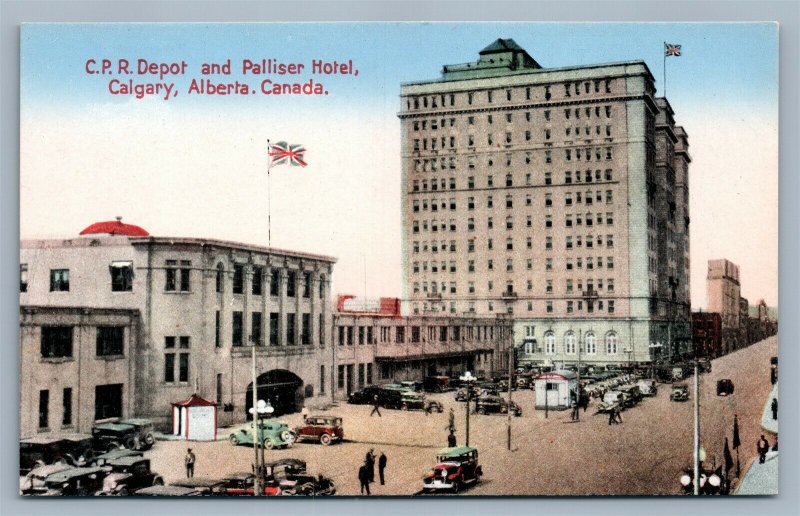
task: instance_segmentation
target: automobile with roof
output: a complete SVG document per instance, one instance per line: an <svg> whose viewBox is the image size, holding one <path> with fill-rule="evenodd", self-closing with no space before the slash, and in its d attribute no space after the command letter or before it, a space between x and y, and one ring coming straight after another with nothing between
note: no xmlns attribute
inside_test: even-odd
<svg viewBox="0 0 800 516"><path fill-rule="evenodd" d="M421 410L429 412L443 412L443 405L439 402L435 400L429 400L426 396L421 393L413 392L403 393L402 400L402 410Z"/></svg>
<svg viewBox="0 0 800 516"><path fill-rule="evenodd" d="M133 456L109 460L103 467L108 473L102 484L102 490L95 494L102 496L126 496L142 488L157 485L163 485L164 481L162 477L151 470L150 459Z"/></svg>
<svg viewBox="0 0 800 516"><path fill-rule="evenodd" d="M102 489L103 481L107 473L107 471L99 467L75 467L49 475L45 479L46 492L42 493L45 496L89 496Z"/></svg>
<svg viewBox="0 0 800 516"><path fill-rule="evenodd" d="M400 381L400 385L408 391L419 392L423 391L423 382L417 381Z"/></svg>
<svg viewBox="0 0 800 516"><path fill-rule="evenodd" d="M310 415L305 418L305 421L294 429L294 433L297 441L317 441L326 446L334 442L341 442L344 438L344 434L342 422L342 418L334 415Z"/></svg>
<svg viewBox="0 0 800 516"><path fill-rule="evenodd" d="M466 485L474 484L478 482L483 474L482 468L479 464L478 457L478 450L472 447L462 446L441 449L437 454L436 458L437 462L430 472L423 477L423 488L424 492L447 490L457 493Z"/></svg>
<svg viewBox="0 0 800 516"><path fill-rule="evenodd" d="M90 464L93 466L102 466L113 460L119 459L125 457L142 457L144 452L140 450L136 450L120 448L112 450L94 457Z"/></svg>
<svg viewBox="0 0 800 516"><path fill-rule="evenodd" d="M689 397L689 390L687 384L673 384L670 396L670 401L677 401L681 402L684 401L688 401Z"/></svg>
<svg viewBox="0 0 800 516"><path fill-rule="evenodd" d="M172 482L170 486L193 489L196 493L196 495L205 496L216 496L225 494L225 489L226 481L223 479L208 478L192 477L191 478L181 479ZM141 493L138 490L136 494Z"/></svg>
<svg viewBox="0 0 800 516"><path fill-rule="evenodd" d="M534 389L534 384L533 375L529 373L522 373L515 376L516 386L517 389Z"/></svg>
<svg viewBox="0 0 800 516"><path fill-rule="evenodd" d="M500 396L493 396L482 396L477 399L476 412L480 415L497 413L500 414L507 414L509 411L509 405L508 400ZM518 417L522 415L522 408L515 402L511 400L510 409L511 413Z"/></svg>
<svg viewBox="0 0 800 516"><path fill-rule="evenodd" d="M224 477L222 486L219 493L227 496L250 496L254 495L255 476L252 472L239 472L230 474ZM266 486L263 492L267 494Z"/></svg>
<svg viewBox="0 0 800 516"><path fill-rule="evenodd" d="M94 456L92 435L84 434L60 434L42 434L20 440L20 474L24 474L36 467L61 462L73 465L82 465Z"/></svg>
<svg viewBox="0 0 800 516"><path fill-rule="evenodd" d="M399 409L402 404L402 392L408 389L386 389L382 387L372 387L366 387L358 391L352 392L348 398L348 403L353 404L373 404L376 396L380 407Z"/></svg>
<svg viewBox="0 0 800 516"><path fill-rule="evenodd" d="M726 396L734 394L734 385L731 379L719 379L717 383L716 391L718 396Z"/></svg>
<svg viewBox="0 0 800 516"><path fill-rule="evenodd" d="M638 384L642 396L651 397L657 395L658 388L655 380L647 380L643 379L638 381L637 386Z"/></svg>
<svg viewBox="0 0 800 516"><path fill-rule="evenodd" d="M624 385L619 388L619 390L623 395L623 401L626 407L632 407L638 404L642 400L642 395L640 389L638 385Z"/></svg>
<svg viewBox="0 0 800 516"><path fill-rule="evenodd" d="M92 434L95 449L108 451L120 448L143 450L151 448L155 441L153 433L153 424L149 420L139 419L130 419L128 420L116 420L97 423L92 427Z"/></svg>
<svg viewBox="0 0 800 516"><path fill-rule="evenodd" d="M306 462L298 459L287 458L264 465L265 494L275 496L329 496L335 494L336 490L332 480L322 475L315 476L308 473L306 469Z"/></svg>
<svg viewBox="0 0 800 516"><path fill-rule="evenodd" d="M390 383L381 385L381 388L385 390L394 391L405 392L412 391L415 390L407 386L402 383Z"/></svg>
<svg viewBox="0 0 800 516"><path fill-rule="evenodd" d="M608 391L603 395L603 399L598 403L597 408L598 413L606 413L616 408L624 410L625 406L623 394L619 391Z"/></svg>
<svg viewBox="0 0 800 516"><path fill-rule="evenodd" d="M443 392L450 389L450 379L448 376L440 375L429 375L424 378L423 383L423 389L427 392Z"/></svg>
<svg viewBox="0 0 800 516"><path fill-rule="evenodd" d="M255 435L253 422L242 425L235 431L230 433L228 439L231 444L235 446L242 444L254 445L254 439L266 449L281 448L288 448L295 442L296 438L295 432L290 429L287 423L279 420L263 419L258 421L258 428L257 437Z"/></svg>
<svg viewBox="0 0 800 516"><path fill-rule="evenodd" d="M58 462L53 464L39 466L33 469L23 477L20 477L20 495L30 495L43 494L47 491L46 480L48 476L74 468L74 466Z"/></svg>
<svg viewBox="0 0 800 516"><path fill-rule="evenodd" d="M175 485L155 485L137 490L134 494L135 496L154 497L169 497L192 496L202 496L204 493L194 488Z"/></svg>

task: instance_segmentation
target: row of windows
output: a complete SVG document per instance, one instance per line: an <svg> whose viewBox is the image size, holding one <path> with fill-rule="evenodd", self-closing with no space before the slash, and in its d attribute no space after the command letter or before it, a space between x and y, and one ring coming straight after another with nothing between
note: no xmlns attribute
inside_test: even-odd
<svg viewBox="0 0 800 516"><path fill-rule="evenodd" d="M337 390L344 390L348 378L352 388L352 386L355 364L347 364L343 365L339 365L337 371ZM373 384L373 363L362 363L357 364L358 368L357 384L358 388Z"/></svg>
<svg viewBox="0 0 800 516"><path fill-rule="evenodd" d="M510 102L522 100L554 100L554 90L559 90L563 86L563 94L558 98L563 99L577 97L594 93L611 93L612 79L604 79L558 83L553 85L517 87L519 88L491 89L480 92L474 91L463 93L454 93L426 96L410 96L406 98L406 109L413 110L443 107L455 107L458 98L459 106L464 99L470 105L477 101L477 96L481 94L487 103L492 103L496 100L500 101L504 97L506 102Z"/></svg>
<svg viewBox="0 0 800 516"><path fill-rule="evenodd" d="M456 178L452 177L448 179L442 177L439 181L433 177L430 181L426 179L422 180L416 179L412 180L412 192L429 191L434 191L457 190L457 183ZM613 173L612 169L606 169L604 172L598 169L594 171L594 182L593 177L592 170L588 169L585 171L575 171L574 176L574 183L579 183L583 182L588 183L613 180ZM486 188L502 188L502 185L495 185L493 174L486 177ZM573 184L573 171L564 171L564 184ZM505 176L505 187L514 187L514 176L510 173ZM552 172L544 172L544 185L553 185ZM467 189L471 190L476 188L476 183L474 175L467 178ZM524 186L532 186L533 175L530 173L526 173Z"/></svg>
<svg viewBox="0 0 800 516"><path fill-rule="evenodd" d="M598 278L596 284L594 279L587 279L586 287L586 291L583 290L583 280L566 279L565 282L565 293L571 293L576 292L574 287L577 283L577 292L582 295L585 293L595 293L604 289L604 280ZM457 282L449 282L449 290L447 282L438 283L433 280L430 284L430 293L436 294L438 292L444 293L457 294ZM425 293L429 292L427 281L413 283L413 290L414 294ZM605 283L607 293L615 293L614 278L608 278ZM507 281L504 294L515 294L513 281ZM547 279L545 284L547 293L553 293L553 280ZM475 282L471 281L468 284L468 292L471 296L475 294ZM487 280L487 290L491 293L494 289L494 280ZM528 291L532 291L534 286L533 280L528 279L526 284Z"/></svg>
<svg viewBox="0 0 800 516"><path fill-rule="evenodd" d="M415 220L411 221L412 233L417 234L429 231L434 232L444 231L457 232L457 227L455 219L450 219L449 223L443 220L441 222L436 219L430 220L430 226L428 220L425 219L421 221ZM607 212L604 217L602 213L586 213L585 217L581 214L575 214L575 226L581 226L585 223L586 227L591 227L596 224L601 226L604 222L608 226L612 226L614 222L614 217L613 212ZM471 217L467 219L467 231L475 231L476 227L474 218ZM552 215L546 215L544 219L544 228L553 228ZM510 230L514 228L514 218L507 215L505 223L506 229ZM486 218L487 224L487 229L494 229L494 218L490 216ZM565 221L566 227L573 227L573 221L572 214L566 216ZM526 227L532 227L532 216L526 216Z"/></svg>
<svg viewBox="0 0 800 516"><path fill-rule="evenodd" d="M604 243L606 248L614 248L614 234L607 234L604 241L603 235L585 235L585 241L581 235L569 235L565 237L565 245L566 249L581 248L585 242L586 248L603 247ZM413 241L412 246L412 250L414 254L425 253L429 251L434 254L450 252L455 254L457 247L455 240L449 240L449 246L447 241L444 240L440 242L436 241L430 241L430 247L428 241ZM473 253L476 249L476 239L469 239L467 242L467 253ZM514 245L512 236L506 239L506 250L513 250ZM487 238L486 242L488 250L494 250L494 238ZM532 237L526 237L526 245L527 249L532 249ZM418 272L419 262L414 262L414 272ZM451 262L451 272L455 272L455 262ZM441 269L443 273L447 268L442 261ZM531 227L530 222L527 227Z"/></svg>
<svg viewBox="0 0 800 516"><path fill-rule="evenodd" d="M596 118L601 118L604 114L606 118L612 118L612 107L607 105L590 107L570 109L564 109L564 119L568 120L572 118L580 119L583 111L585 119L591 119L593 113ZM454 128L456 124L456 118L450 118L414 120L412 126L414 132L429 130L434 131L439 129ZM551 110L543 110L542 115L545 122L551 122ZM504 119L506 124L512 124L514 119L513 113L505 113ZM466 118L468 126L475 125L476 118L473 114ZM526 122L533 122L532 112L526 111L524 117ZM485 119L488 124L494 124L494 114L488 114ZM611 125L605 125L605 136L611 136ZM550 129L543 129L544 139L550 139ZM584 126L586 136L591 133L590 125ZM601 126L596 124L595 129L597 135L601 135ZM530 140L531 130L526 130L526 139ZM580 135L580 127L575 126L575 135ZM446 137L442 137L441 147L445 147ZM454 140L451 136L450 148L455 146ZM565 135L569 136L572 128L568 127Z"/></svg>
<svg viewBox="0 0 800 516"><path fill-rule="evenodd" d="M74 326L41 326L40 349L42 358L71 358L73 354L73 342ZM125 328L121 326L98 326L96 330L96 356L100 357L124 355L124 340Z"/></svg>
<svg viewBox="0 0 800 516"><path fill-rule="evenodd" d="M232 290L233 294L244 294L245 273L251 277L251 295L261 296L263 289L263 283L265 279L264 268L259 266L252 266L247 272L244 265L235 263L233 267ZM295 270L286 270L286 297L296 297L299 286L303 298L311 298L312 277L310 272L303 272L300 276ZM270 274L269 283L271 296L280 296L280 289L281 269L273 268ZM225 268L220 262L217 266L216 279L216 292L220 293L224 292L225 284ZM325 279L324 275L320 277L318 295L320 299L324 298ZM298 285L298 278L301 283Z"/></svg>
<svg viewBox="0 0 800 516"><path fill-rule="evenodd" d="M286 345L312 345L312 322L310 313L300 313L299 327L296 313L286 313L285 327L283 329L283 335ZM239 347L245 345L244 324L244 313L240 311L232 311L231 316L232 329L231 340L232 346ZM250 319L251 326L247 341L257 345L264 345L263 313L259 312L252 312ZM268 337L270 346L279 346L281 333L279 312L270 312L269 317ZM215 347L222 347L221 326L221 312L217 310L215 318ZM320 346L324 345L325 330L324 315L320 314L318 320L318 337Z"/></svg>
<svg viewBox="0 0 800 516"><path fill-rule="evenodd" d="M96 420L122 416L122 400L123 384L95 385L94 394L95 407L94 418ZM50 426L50 390L39 390L38 423L40 430L48 430ZM62 427L71 427L73 423L73 390L70 386L62 390Z"/></svg>
<svg viewBox="0 0 800 516"><path fill-rule="evenodd" d="M577 355L579 350L588 355L594 355L598 353L598 344L596 335L591 331L586 333L583 338L583 343L579 343L576 334L572 331L565 332L561 347L557 346L555 332L549 331L544 334L544 347L537 347L535 342L527 340L524 345L524 354L531 354L543 352L548 355L562 354L573 355ZM617 334L612 331L606 334L604 339L605 347L605 353L611 355L623 352L619 344L619 340ZM530 327L532 335L533 327L527 325L526 330Z"/></svg>
<svg viewBox="0 0 800 516"><path fill-rule="evenodd" d="M584 197L583 192L577 192L574 200L576 204L581 204L592 205L596 202L601 203L605 197L606 204L613 204L613 190L605 190L605 196L603 196L603 192L599 190L595 192L587 190ZM441 203L435 199L430 199L430 211L434 212L443 211L449 210L453 211L457 209L456 199L452 198L448 201L442 198ZM414 199L412 203L412 208L413 212L427 211L429 207L429 199ZM505 197L505 206L508 210L514 207L514 196L508 193ZM467 197L467 210L476 210L476 202L475 197ZM553 207L552 193L546 193L544 196L544 203L545 207ZM495 208L494 196L488 195L485 199L486 208ZM565 192L565 205L569 206L573 205L573 192ZM533 205L533 198L532 194L526 194L524 200L524 204L527 208Z"/></svg>
<svg viewBox="0 0 800 516"><path fill-rule="evenodd" d="M615 300L596 300L588 301L584 304L583 300L575 301L565 301L564 307L567 313L574 313L577 306L577 311L583 311L585 307L587 313L604 312L611 314L615 314ZM447 301L438 302L412 303L412 310L413 314L444 313L448 312L454 314L464 307L463 303L460 305L455 301L449 301L449 306ZM501 308L495 309L495 301L491 300L486 301L487 310L491 313L498 313L503 312L514 315L514 303L517 298L502 301L499 307L503 307L506 309ZM467 301L466 306L466 313L476 313L476 301ZM547 313L554 313L555 309L555 301L545 301L545 309ZM526 308L528 312L533 312L535 303L531 300L526 300Z"/></svg>
<svg viewBox="0 0 800 516"><path fill-rule="evenodd" d="M444 343L460 340L462 334L466 339L481 341L492 341L495 336L495 330L493 326L431 326L426 328L421 326L388 326L380 327L380 332L376 332L372 326L338 326L338 346L348 345L381 344L395 343L399 344L408 343L421 343L424 337L426 342L440 342Z"/></svg>
<svg viewBox="0 0 800 516"><path fill-rule="evenodd" d="M585 265L586 270L602 269L605 262L605 268L609 270L614 270L614 259L612 256L604 257L590 257L584 257L567 257L565 261L565 270L583 270ZM421 270L418 266L419 262L415 262L415 266L412 269L413 273L424 273L428 271L427 262L423 260ZM456 266L454 262L450 262L449 270L446 264L442 262L441 272L456 272ZM470 273L476 273L476 260L467 260L467 271ZM514 259L508 258L505 265L506 272L514 272ZM492 271L497 270L494 259L487 259L486 271ZM431 273L439 273L439 263L431 261ZM527 258L525 264L526 270L533 270L533 258ZM546 270L553 270L553 263L552 259L546 259L545 264Z"/></svg>

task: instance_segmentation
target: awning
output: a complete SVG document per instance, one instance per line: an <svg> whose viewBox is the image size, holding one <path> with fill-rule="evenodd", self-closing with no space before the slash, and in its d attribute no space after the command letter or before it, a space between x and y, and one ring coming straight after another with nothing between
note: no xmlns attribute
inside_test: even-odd
<svg viewBox="0 0 800 516"><path fill-rule="evenodd" d="M413 354L398 356L376 356L375 360L379 362L401 362L425 360L433 360L445 358L465 357L485 352L492 352L493 350L489 348L485 349L480 349L465 351L441 352L426 354Z"/></svg>

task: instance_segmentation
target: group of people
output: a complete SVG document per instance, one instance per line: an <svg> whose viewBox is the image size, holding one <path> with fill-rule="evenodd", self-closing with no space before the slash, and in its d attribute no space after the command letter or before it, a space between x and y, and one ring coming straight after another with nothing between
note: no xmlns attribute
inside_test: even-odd
<svg viewBox="0 0 800 516"><path fill-rule="evenodd" d="M367 497L371 494L369 485L375 481L375 468L376 456L372 447L367 453L364 462L359 469L358 476L362 495L366 493ZM385 485L385 471L388 461L385 454L382 451L377 461L378 465L379 480L381 485Z"/></svg>

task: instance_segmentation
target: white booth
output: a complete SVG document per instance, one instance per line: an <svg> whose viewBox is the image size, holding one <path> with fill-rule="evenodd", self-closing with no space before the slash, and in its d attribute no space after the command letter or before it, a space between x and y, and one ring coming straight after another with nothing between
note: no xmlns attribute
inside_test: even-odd
<svg viewBox="0 0 800 516"><path fill-rule="evenodd" d="M571 407L571 399L577 391L577 376L575 372L569 371L552 371L554 372L542 373L535 377L535 409L562 410Z"/></svg>
<svg viewBox="0 0 800 516"><path fill-rule="evenodd" d="M173 435L182 437L187 440L206 441L216 440L217 428L217 408L215 403L204 399L196 395L192 395L188 400L172 403L172 421Z"/></svg>

